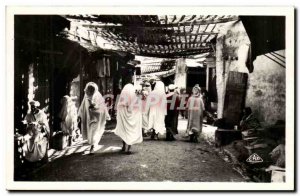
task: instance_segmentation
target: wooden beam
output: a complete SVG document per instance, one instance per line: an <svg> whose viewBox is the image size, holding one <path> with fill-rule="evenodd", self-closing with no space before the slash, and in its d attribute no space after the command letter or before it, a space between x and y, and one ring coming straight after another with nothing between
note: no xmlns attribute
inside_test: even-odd
<svg viewBox="0 0 300 196"><path fill-rule="evenodd" d="M168 23L168 17L169 16L165 15L165 25L169 24ZM170 51L171 48L169 47L173 46L168 44L167 46ZM173 43L173 39L172 38L170 39L171 43Z"/></svg>
<svg viewBox="0 0 300 196"><path fill-rule="evenodd" d="M188 56L195 55L203 53L211 52L211 50L207 49L205 50L200 50L184 52L176 52L164 54L148 53L135 53L138 55L153 57L164 58L175 58L184 57Z"/></svg>
<svg viewBox="0 0 300 196"><path fill-rule="evenodd" d="M176 15L174 15L173 20L170 22L172 23L177 19ZM172 27L174 27L173 25Z"/></svg>
<svg viewBox="0 0 300 196"><path fill-rule="evenodd" d="M179 21L177 22L179 23L183 21L185 17L185 15L182 15Z"/></svg>
<svg viewBox="0 0 300 196"><path fill-rule="evenodd" d="M186 33L187 35L186 30L184 25L183 28L183 29L185 41L185 48L189 47L187 45L187 37Z"/></svg>
<svg viewBox="0 0 300 196"><path fill-rule="evenodd" d="M201 25L198 25L197 32L196 31L197 36L196 34L195 38L193 42L194 42L194 47L197 41L198 36L199 34L198 35ZM201 42L201 39L200 40Z"/></svg>
<svg viewBox="0 0 300 196"><path fill-rule="evenodd" d="M187 19L187 21L190 21L196 18L196 15L192 15L190 19Z"/></svg>
<svg viewBox="0 0 300 196"><path fill-rule="evenodd" d="M160 39L154 42L148 41L142 41L135 43L136 42L132 42L125 40L123 39L125 38L112 34L114 33L106 33L102 32L99 34L101 34L100 36L104 38L109 38L111 40L118 39L120 41L124 41L128 42L131 46L135 47L139 47L139 44L143 44L154 45L158 44L161 45L172 46L176 46L178 44L186 44L195 43L200 44L205 43L207 42L193 41L192 40L192 39L187 40L187 37L185 37L185 42L179 41L174 42L172 38L169 39L172 41L168 42L161 42ZM155 40L155 38L158 38L150 34L151 35L147 35L152 39ZM180 40L180 37L179 37L178 36L174 38L178 38L177 40Z"/></svg>
<svg viewBox="0 0 300 196"><path fill-rule="evenodd" d="M137 33L138 35L153 34L156 36L158 34L162 35L160 34L171 36L185 36L184 32L183 32L179 30L179 32L174 29L174 27L172 28L173 32L172 31L166 32L162 30L160 31L154 31L141 31ZM199 31L196 33L190 32L186 32L186 35L199 35L204 34L202 35L213 34L217 34L219 33L215 31L214 33L213 31L209 32L201 31L200 33ZM91 28L88 30L93 31L101 33L99 32L114 32L108 29L104 29L98 28L95 29ZM136 28L132 27L133 28L124 27L120 28L124 30L121 31L127 32L134 31L132 30L136 31ZM187 27L183 25L179 25L177 26L180 30L180 27ZM163 25L162 28L164 28ZM166 25L168 25L167 23Z"/></svg>
<svg viewBox="0 0 300 196"><path fill-rule="evenodd" d="M167 53L166 51L168 51L168 53L186 51L203 50L211 49L211 47L210 46L202 47L197 47L185 48L183 47L179 49L169 50L168 50L164 47L161 45L154 45L157 47L153 48L148 46L142 45L141 45L139 50L142 51L152 51L156 53ZM125 45L121 43L108 43L108 44L116 46L120 48L122 48L126 49L127 48L123 46ZM138 51L138 48L129 47L131 50ZM126 44L125 46L127 46Z"/></svg>
<svg viewBox="0 0 300 196"><path fill-rule="evenodd" d="M143 28L147 29L149 28L153 29L162 28L162 25L158 25L157 23L149 24L146 23L142 26L137 26L136 24L132 24L114 25L108 25L104 23L103 24L96 24L98 25L92 24L84 24L81 26L93 28L91 27L110 28L112 27L117 28L122 28L126 27ZM221 17L213 19L209 19L207 20L203 19L200 21L197 20L195 21L194 22L195 25L202 25L213 24L222 23L239 20L239 18L238 16L234 16L229 18ZM169 24L165 26L167 27L174 27L178 26L178 23L167 23ZM181 22L180 24L183 26L190 26L190 23L192 22ZM99 22L101 23L101 21L100 21L90 20L94 22ZM73 18L67 17L68 18L72 19Z"/></svg>
<svg viewBox="0 0 300 196"><path fill-rule="evenodd" d="M205 43L206 41L210 36L210 34L209 34L204 41ZM215 29L216 25L217 24L215 24L211 31L213 31Z"/></svg>

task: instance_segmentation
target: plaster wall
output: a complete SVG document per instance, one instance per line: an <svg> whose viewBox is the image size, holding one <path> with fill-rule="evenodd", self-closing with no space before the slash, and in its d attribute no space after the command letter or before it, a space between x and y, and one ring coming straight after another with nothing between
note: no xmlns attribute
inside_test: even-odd
<svg viewBox="0 0 300 196"><path fill-rule="evenodd" d="M248 80L248 84L246 98L246 106L251 107L254 113L259 120L263 124L270 125L274 123L278 120L285 120L285 101L286 87L285 83L286 77L285 70L283 61L278 60L280 59L284 59L285 54L285 50L281 50L279 51L275 51L275 53L280 55L279 57L277 54L278 59L274 57L274 53L257 56L256 60L253 62L254 66L254 70L253 73L249 74ZM267 57L270 57L278 62L274 61ZM281 65L276 62L283 63Z"/></svg>

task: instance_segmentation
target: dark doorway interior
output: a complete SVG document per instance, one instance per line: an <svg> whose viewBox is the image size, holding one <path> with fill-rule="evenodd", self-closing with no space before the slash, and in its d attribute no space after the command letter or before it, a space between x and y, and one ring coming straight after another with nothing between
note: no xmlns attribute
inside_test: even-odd
<svg viewBox="0 0 300 196"><path fill-rule="evenodd" d="M187 92L190 93L192 92L192 88L197 84L203 89L207 88L206 87L206 68L197 67L195 68L188 68L187 75Z"/></svg>

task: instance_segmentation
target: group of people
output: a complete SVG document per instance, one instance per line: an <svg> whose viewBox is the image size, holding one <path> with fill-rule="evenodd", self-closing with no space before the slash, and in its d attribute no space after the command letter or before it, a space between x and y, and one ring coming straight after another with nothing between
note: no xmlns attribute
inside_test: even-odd
<svg viewBox="0 0 300 196"><path fill-rule="evenodd" d="M48 143L50 135L50 131L47 116L43 110L38 109L39 105L41 104L37 101L33 101L35 100L29 102L30 108L30 110L23 121L23 123L27 125L27 128L26 133L22 138L22 144L23 142L22 149L23 155L26 160L30 162L34 162L44 160L46 163L48 156L47 158Z"/></svg>
<svg viewBox="0 0 300 196"><path fill-rule="evenodd" d="M151 136L152 139L158 139L158 135L161 134L161 135L166 134L166 140L171 141L175 140L175 135L178 134L178 121L179 113L183 113L187 112L188 123L186 132L189 137L191 142L198 142L200 134L202 130L203 115L205 110L205 106L201 88L197 85L193 86L192 94L190 97L186 94L180 94L177 88L174 84L169 84L167 93L165 90L164 82L158 81L156 83L152 82L153 92L151 89L147 88L148 82L143 83L146 87L145 92L150 96L146 96L145 100L150 99L154 97L160 97L167 104L160 108L164 110L156 112L158 107L156 105L150 104L150 108L145 108L145 112L143 114L143 122L147 122L147 118L149 123L143 123L143 130L152 133Z"/></svg>
<svg viewBox="0 0 300 196"><path fill-rule="evenodd" d="M143 137L150 135L152 139L157 139L165 134L166 140L171 141L175 140L174 135L178 134L178 115L181 110L188 109L188 120L187 133L190 137L190 141L197 142L202 129L203 112L205 109L203 100L201 94L201 89L197 84L193 89L193 95L183 102L174 84L168 85L168 92L163 82L152 80L153 81L143 83L142 86L135 86L131 83L126 84L122 90L116 104L117 116L117 124L114 133L121 138L123 143L122 152L129 154L132 145L143 142ZM105 123L111 119L109 114L105 99L98 90L98 86L93 82L88 82L84 90L84 97L79 108L77 113L71 98L67 96L64 97L62 104L65 109L60 112L59 116L63 119L60 127L71 135L78 122L81 124L81 131L83 139L87 141L90 146L90 153L93 154L100 141L105 129ZM27 159L32 161L41 160L46 153L50 134L47 116L43 111L38 109L39 102L35 101L29 103L31 108L30 112L26 115L25 120L28 125L28 133L25 138L27 143L25 151L27 152ZM79 119L76 121L77 115Z"/></svg>
<svg viewBox="0 0 300 196"><path fill-rule="evenodd" d="M197 84L193 89L193 94L186 100L182 101L174 83L168 86L167 93L165 85L162 81L148 81L136 86L131 83L126 84L123 88L119 96L116 104L117 116L117 123L114 133L122 139L122 152L129 154L132 145L143 142L143 137L151 135L151 139L158 140L161 136L165 135L167 141L171 141L175 140L174 135L178 134L178 115L181 110L188 109L188 121L187 132L191 142L198 142L200 134L202 130L203 112L205 108L201 92L201 88ZM98 144L104 132L105 122L110 119L104 99L100 93L96 84L91 82L86 85L85 92L85 96L80 106L78 115L81 120L81 130L83 134L83 138L88 140L88 142L91 146L90 153L93 153L95 148Z"/></svg>

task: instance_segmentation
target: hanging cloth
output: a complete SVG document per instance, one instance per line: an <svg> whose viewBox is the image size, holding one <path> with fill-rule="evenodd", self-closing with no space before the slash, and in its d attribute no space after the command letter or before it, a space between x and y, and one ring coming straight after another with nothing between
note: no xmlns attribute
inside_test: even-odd
<svg viewBox="0 0 300 196"><path fill-rule="evenodd" d="M97 62L96 66L97 76L100 77L104 77L105 76L104 61L103 59L98 59Z"/></svg>
<svg viewBox="0 0 300 196"><path fill-rule="evenodd" d="M106 76L110 77L110 60L107 56L106 61Z"/></svg>

